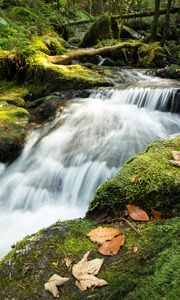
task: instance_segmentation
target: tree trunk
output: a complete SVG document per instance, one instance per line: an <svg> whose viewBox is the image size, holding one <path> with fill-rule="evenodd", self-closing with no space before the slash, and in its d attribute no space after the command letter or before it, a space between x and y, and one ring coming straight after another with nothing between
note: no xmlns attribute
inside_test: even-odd
<svg viewBox="0 0 180 300"><path fill-rule="evenodd" d="M92 13L92 0L88 0L88 5L87 10L89 15L93 14Z"/></svg>
<svg viewBox="0 0 180 300"><path fill-rule="evenodd" d="M162 44L164 44L166 39L167 39L168 35L169 26L170 18L170 13L172 2L172 0L167 0L167 8L165 17L165 21L163 33L162 40Z"/></svg>
<svg viewBox="0 0 180 300"><path fill-rule="evenodd" d="M158 25L158 21L160 13L159 11L160 9L160 0L155 0L155 5L154 18L152 26L152 34L151 36L152 40L156 40L156 37Z"/></svg>
<svg viewBox="0 0 180 300"><path fill-rule="evenodd" d="M108 56L109 57L114 56L122 49L138 49L142 44L142 43L138 41L133 43L127 42L120 43L117 45L113 46L109 46L96 49L83 49L72 51L66 54L53 56L49 56L48 60L49 60L50 63L57 64L69 64L73 61L72 60L80 59L86 57L91 57L96 55L100 55L104 57Z"/></svg>
<svg viewBox="0 0 180 300"><path fill-rule="evenodd" d="M97 14L98 15L100 15L104 13L104 0L97 0L96 4Z"/></svg>

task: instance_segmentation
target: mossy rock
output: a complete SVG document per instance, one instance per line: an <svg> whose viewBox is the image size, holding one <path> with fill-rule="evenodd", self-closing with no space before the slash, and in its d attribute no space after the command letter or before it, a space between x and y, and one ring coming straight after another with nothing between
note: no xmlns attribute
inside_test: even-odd
<svg viewBox="0 0 180 300"><path fill-rule="evenodd" d="M102 16L95 21L90 28L86 33L83 39L80 44L80 47L87 47L95 45L99 42L98 41L105 39L113 39L113 35L111 27L111 20L110 16L109 16L105 14L105 15Z"/></svg>
<svg viewBox="0 0 180 300"><path fill-rule="evenodd" d="M12 81L8 82L9 81L0 81L0 105L2 101L8 102L6 103L20 107L25 107L26 105L25 101L23 98L27 96L29 92L27 88L23 86L18 86L16 82Z"/></svg>
<svg viewBox="0 0 180 300"><path fill-rule="evenodd" d="M42 96L45 90L47 93L57 90L66 89L90 88L88 87L98 86L109 85L108 81L96 72L88 69L80 65L59 65L53 64L48 61L49 60L49 56L39 51L37 51L35 55L29 57L28 64L28 71L29 77L27 74L28 79L28 83L32 85L31 93L35 94L34 87L38 92L37 85L41 86L40 91Z"/></svg>
<svg viewBox="0 0 180 300"><path fill-rule="evenodd" d="M0 100L0 161L5 163L13 161L20 153L23 148L27 132L27 124L29 121L29 115L28 111L24 108L25 106L25 102L22 97L24 97L28 92L26 88L17 86L15 82L8 82L2 81L4 82L0 82L0 93L1 91Z"/></svg>
<svg viewBox="0 0 180 300"><path fill-rule="evenodd" d="M147 148L144 152L137 155L126 162L116 176L99 186L91 203L87 214L95 217L102 212L106 212L107 214L118 215L124 215L126 206L127 204L131 203L139 206L150 212L152 208L156 209L169 214L174 210L178 209L178 204L180 197L180 168L176 167L168 161L172 159L172 150L180 151L180 136L172 140L160 141L155 142L147 147Z"/></svg>
<svg viewBox="0 0 180 300"><path fill-rule="evenodd" d="M89 259L102 258L102 255L97 252L98 246L94 244L88 239L86 235L89 231L97 226L95 222L88 220L78 220L62 222L58 222L48 228L43 230L32 236L26 237L23 241L18 243L13 249L0 263L0 294L2 300L41 299L52 299L52 295L44 290L44 283L55 273L71 279L59 289L60 293L60 299L65 300L81 300L89 299L114 300L118 299L131 300L156 300L163 299L178 300L180 296L180 291L178 281L178 268L179 264L178 253L178 237L180 226L179 217L168 220L151 221L138 227L141 233L139 237L132 228L124 228L125 232L125 244L117 255L110 257L105 256L103 265L97 277L107 280L108 285L98 289L92 289L82 292L75 286L75 280L65 263L65 258L69 258L73 263L77 263L84 255L87 251L91 251ZM136 244L138 251L133 253L132 248Z"/></svg>

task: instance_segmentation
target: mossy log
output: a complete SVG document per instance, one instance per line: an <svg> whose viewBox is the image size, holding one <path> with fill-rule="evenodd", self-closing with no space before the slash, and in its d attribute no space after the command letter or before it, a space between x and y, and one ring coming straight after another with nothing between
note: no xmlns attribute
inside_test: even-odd
<svg viewBox="0 0 180 300"><path fill-rule="evenodd" d="M99 186L96 191L94 198L91 203L89 208L88 215L95 219L103 214L105 216L111 215L112 216L124 216L127 204L132 204L137 205L145 209L146 211L151 212L151 209L155 209L165 213L165 214L170 215L179 208L180 190L180 168L176 167L169 162L172 158L172 150L180 151L180 137L178 137L173 140L162 141L158 141L148 146L146 150L132 158L124 164L122 168L116 176Z"/></svg>
<svg viewBox="0 0 180 300"><path fill-rule="evenodd" d="M142 18L147 17L154 16L154 11L147 11L145 12L138 12L126 14L112 16L113 19L117 20L121 18L121 19L125 19L140 18L138 17ZM95 18L91 18L91 19L80 20L66 23L63 24L63 26L72 26L84 24L91 23L95 21L96 20ZM180 12L180 7L172 7L170 11L171 14L175 14ZM166 13L166 9L161 9L159 12L160 15L165 15Z"/></svg>
<svg viewBox="0 0 180 300"><path fill-rule="evenodd" d="M137 42L123 42L113 46L104 47L97 49L92 48L88 49L84 49L73 51L63 55L57 56L58 55L49 57L49 61L54 64L69 64L73 61L72 60L80 59L86 57L92 57L96 55L98 55L112 57L118 56L121 50L124 49L138 49L143 43L139 41L135 41Z"/></svg>
<svg viewBox="0 0 180 300"><path fill-rule="evenodd" d="M29 300L52 299L52 295L44 290L44 285L53 274L58 274L64 277L70 278L66 285L62 286L59 290L61 300L81 300L90 299L113 300L117 299L130 300L136 300L169 299L178 300L180 295L178 280L179 259L178 254L178 237L180 226L179 217L168 220L150 221L145 224L141 224L139 228L141 235L137 235L135 231L131 228L123 228L125 232L125 244L117 255L111 257L103 256L96 250L100 247L94 244L85 235L99 224L89 220L78 220L62 222L58 222L48 228L43 230L32 236L27 237L23 241L18 243L13 249L0 263L0 294L1 300L20 300L24 299ZM98 277L107 281L108 285L101 288L91 289L81 292L75 285L75 280L65 263L66 258L70 259L73 264L77 263L84 255L87 251L91 251L89 259L100 258L104 258L104 262L100 271ZM133 247L135 244L137 248L137 252L133 253ZM123 224L116 225L118 228L122 229ZM108 224L102 224L108 226ZM116 226L112 224L110 226Z"/></svg>

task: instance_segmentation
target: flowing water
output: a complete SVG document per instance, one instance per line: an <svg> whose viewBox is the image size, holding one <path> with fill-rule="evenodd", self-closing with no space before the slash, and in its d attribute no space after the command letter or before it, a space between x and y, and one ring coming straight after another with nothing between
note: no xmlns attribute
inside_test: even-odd
<svg viewBox="0 0 180 300"><path fill-rule="evenodd" d="M139 72L124 71L123 76L128 79L128 84L122 90L122 86L112 89L100 89L93 92L89 98L84 99L78 98L73 100L54 121L31 133L22 154L14 163L7 167L0 163L0 257L5 254L13 243L31 233L58 220L70 219L84 216L91 198L97 186L101 183L114 175L128 158L141 151L152 141L160 139L168 139L180 134L180 118L178 114L180 99L179 95L180 90L176 82L151 77Z"/></svg>

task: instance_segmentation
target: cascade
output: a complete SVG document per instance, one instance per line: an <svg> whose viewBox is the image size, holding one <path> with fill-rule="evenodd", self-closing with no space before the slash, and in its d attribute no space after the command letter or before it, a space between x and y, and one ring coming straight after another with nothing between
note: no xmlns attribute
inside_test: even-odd
<svg viewBox="0 0 180 300"><path fill-rule="evenodd" d="M23 152L19 158L7 167L0 163L0 234L1 238L0 253L1 257L9 249L10 245L27 234L31 233L60 219L67 219L84 216L91 198L97 186L115 174L123 163L132 156L141 151L150 143L155 140L172 138L180 133L179 99L180 91L177 85L167 88L167 81L162 80L157 87L157 78L136 72L132 74L128 71L124 71L125 78L131 75L131 84L124 89L120 88L110 89L100 89L92 93L88 99L77 98L72 100L71 104L66 107L62 115L56 117L54 121L36 130L30 134Z"/></svg>

